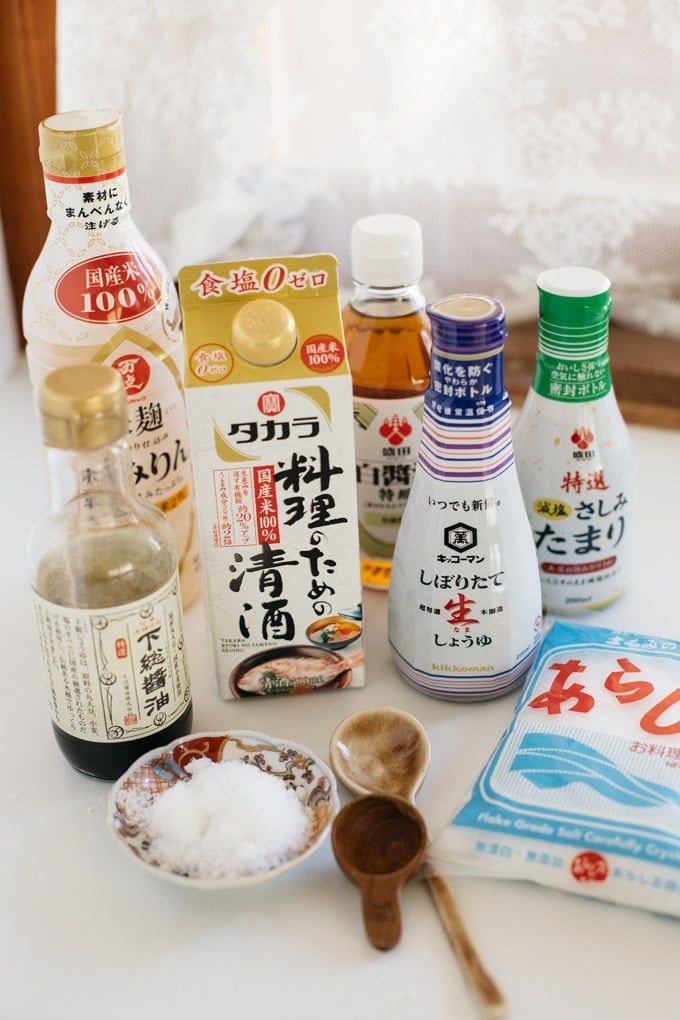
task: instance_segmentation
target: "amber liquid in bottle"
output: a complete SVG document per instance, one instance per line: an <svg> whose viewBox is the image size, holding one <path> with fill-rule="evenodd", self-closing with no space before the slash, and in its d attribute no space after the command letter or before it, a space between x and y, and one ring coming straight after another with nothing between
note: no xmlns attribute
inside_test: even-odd
<svg viewBox="0 0 680 1020"><path fill-rule="evenodd" d="M360 533L362 552L362 577L365 586L385 590L388 584L392 552L416 465L423 397L430 383L430 331L422 296L417 286L391 291L356 286L352 301L344 308L343 321L353 383Z"/></svg>

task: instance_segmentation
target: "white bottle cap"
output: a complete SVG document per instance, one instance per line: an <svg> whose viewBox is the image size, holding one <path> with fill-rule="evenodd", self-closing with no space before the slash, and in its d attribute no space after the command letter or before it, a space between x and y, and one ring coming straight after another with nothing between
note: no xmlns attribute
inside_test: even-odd
<svg viewBox="0 0 680 1020"><path fill-rule="evenodd" d="M586 297L595 296L607 292L611 285L609 279L600 271L583 267L565 267L563 268L551 269L540 273L537 279L537 286L542 290L558 296L573 297Z"/></svg>
<svg viewBox="0 0 680 1020"><path fill-rule="evenodd" d="M421 279L423 271L423 256L422 233L420 225L414 218L398 214L377 214L360 219L353 224L351 235L351 276L356 283L379 288L395 288L416 283Z"/></svg>

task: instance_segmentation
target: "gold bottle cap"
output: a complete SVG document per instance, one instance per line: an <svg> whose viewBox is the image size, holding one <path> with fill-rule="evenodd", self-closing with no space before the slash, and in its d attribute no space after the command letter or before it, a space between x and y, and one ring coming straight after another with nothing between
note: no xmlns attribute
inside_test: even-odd
<svg viewBox="0 0 680 1020"><path fill-rule="evenodd" d="M118 372L108 366L95 364L82 364L53 370L43 381L38 394L38 405L41 417L44 441L47 446L75 450L90 450L114 443L128 434L127 398L122 379Z"/></svg>
<svg viewBox="0 0 680 1020"><path fill-rule="evenodd" d="M232 342L235 352L244 360L251 364L259 366L270 366L278 364L286 360L295 348L297 340L297 329L294 317L285 305L273 299L262 298L250 301L243 305L234 316L232 324Z"/></svg>
<svg viewBox="0 0 680 1020"><path fill-rule="evenodd" d="M124 152L122 122L122 114L118 111L104 109L66 112L50 116L39 125L39 153L44 172L63 177L92 177L111 173L124 167Z"/></svg>

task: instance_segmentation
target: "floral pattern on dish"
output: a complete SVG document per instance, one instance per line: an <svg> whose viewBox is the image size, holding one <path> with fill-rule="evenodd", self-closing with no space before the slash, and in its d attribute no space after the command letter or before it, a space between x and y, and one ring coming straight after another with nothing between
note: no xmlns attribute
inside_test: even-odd
<svg viewBox="0 0 680 1020"><path fill-rule="evenodd" d="M285 740L281 740L251 731L229 731L192 735L145 754L117 781L110 794L108 817L109 827L124 849L140 864L161 878L197 888L225 888L252 885L274 877L295 866L316 851L328 835L331 823L339 807L336 784L330 769L307 748ZM310 830L305 845L285 863L268 871L220 880L191 878L187 875L162 868L154 858L153 845L143 827L127 812L121 797L122 792L135 787L152 799L178 782L189 782L192 778L185 768L188 763L200 757L207 757L216 762L236 760L256 767L278 778L297 793L310 819Z"/></svg>

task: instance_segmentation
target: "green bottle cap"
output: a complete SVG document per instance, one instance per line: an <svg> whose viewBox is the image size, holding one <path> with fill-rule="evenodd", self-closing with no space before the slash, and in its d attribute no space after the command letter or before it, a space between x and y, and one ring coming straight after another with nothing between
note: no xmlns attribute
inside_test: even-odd
<svg viewBox="0 0 680 1020"><path fill-rule="evenodd" d="M539 323L539 347L543 353L556 357L576 358L596 357L607 351L609 316L611 305L610 282L605 275L596 270L577 267L568 267L545 271L538 276L540 318Z"/></svg>
<svg viewBox="0 0 680 1020"><path fill-rule="evenodd" d="M592 269L576 267L545 270L537 279L539 294L538 354L533 387L538 393L550 399L572 402L585 402L605 396L611 388L608 351L609 316L611 307L610 282L604 274Z"/></svg>

